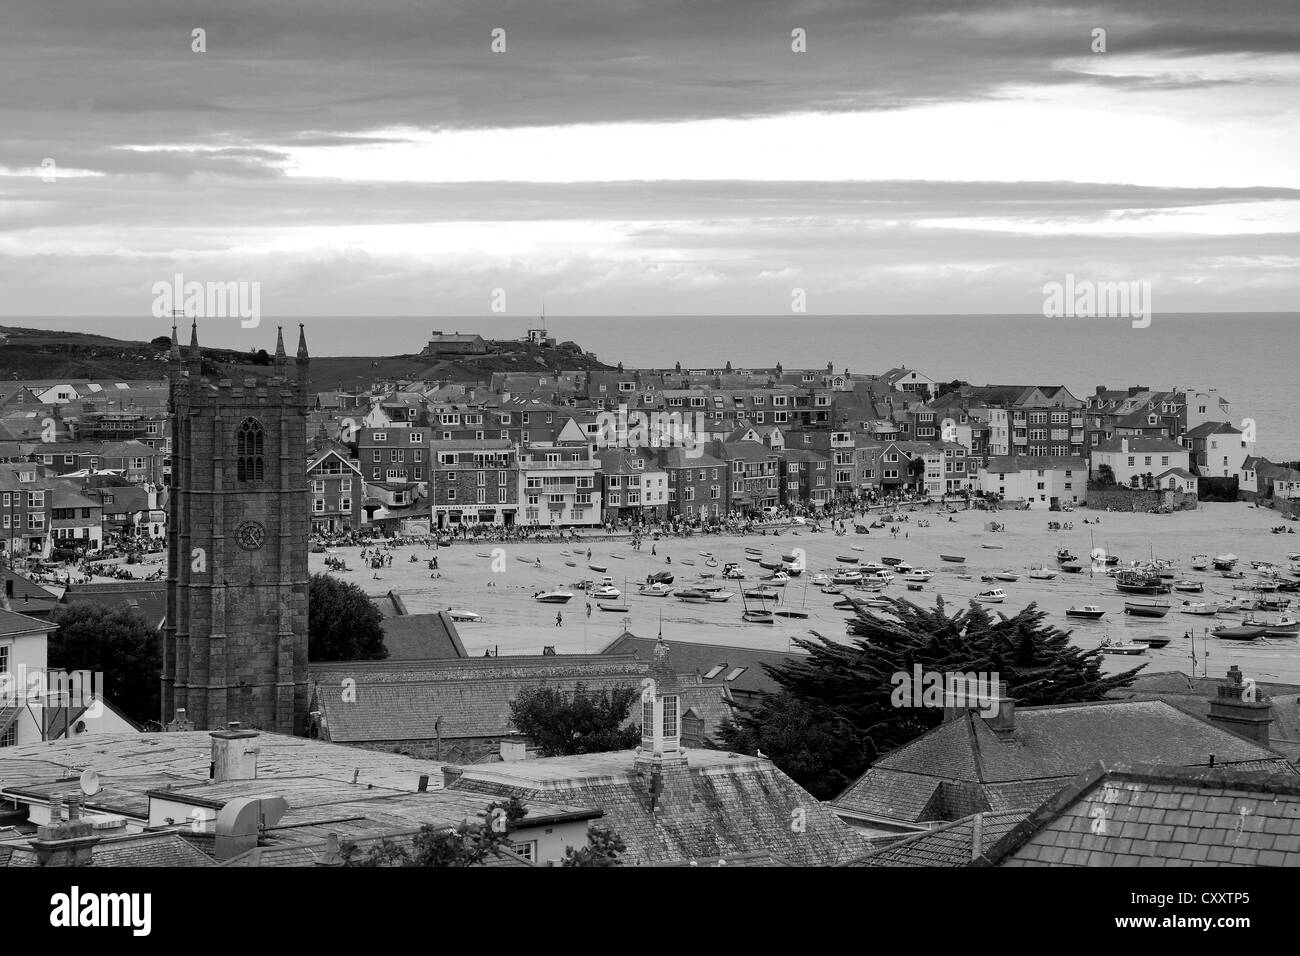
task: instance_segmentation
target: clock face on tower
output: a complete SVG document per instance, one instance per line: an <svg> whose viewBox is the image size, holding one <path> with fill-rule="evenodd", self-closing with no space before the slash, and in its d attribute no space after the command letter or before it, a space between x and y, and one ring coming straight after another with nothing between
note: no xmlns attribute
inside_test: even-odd
<svg viewBox="0 0 1300 956"><path fill-rule="evenodd" d="M265 528L259 522L247 521L238 526L236 533L237 542L242 549L250 551L261 549L265 539Z"/></svg>

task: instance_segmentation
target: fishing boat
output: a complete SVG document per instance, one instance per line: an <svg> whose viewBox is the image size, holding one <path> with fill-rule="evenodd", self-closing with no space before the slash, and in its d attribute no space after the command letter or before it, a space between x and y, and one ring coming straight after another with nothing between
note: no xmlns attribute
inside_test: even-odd
<svg viewBox="0 0 1300 956"><path fill-rule="evenodd" d="M980 592L976 595L975 600L985 603L1002 603L1007 597L1006 592L1000 588L992 588Z"/></svg>
<svg viewBox="0 0 1300 956"><path fill-rule="evenodd" d="M1265 637L1275 639L1291 639L1300 638L1300 621L1284 617L1277 622L1266 625Z"/></svg>
<svg viewBox="0 0 1300 956"><path fill-rule="evenodd" d="M470 622L482 620L479 613L467 610L462 610L450 609L446 612L453 621L460 622Z"/></svg>
<svg viewBox="0 0 1300 956"><path fill-rule="evenodd" d="M735 592L721 589L714 590L710 589L706 593L708 601L712 603L722 603L727 601L734 596Z"/></svg>
<svg viewBox="0 0 1300 956"><path fill-rule="evenodd" d="M1171 641L1171 637L1155 635L1154 636L1136 637L1131 640L1135 643L1144 644L1153 649L1159 649L1167 646Z"/></svg>
<svg viewBox="0 0 1300 956"><path fill-rule="evenodd" d="M837 562L848 564L858 564L860 559L855 556L847 556L841 555L836 557Z"/></svg>
<svg viewBox="0 0 1300 956"><path fill-rule="evenodd" d="M1190 593L1202 593L1204 589L1203 583L1186 580L1181 580L1174 583L1173 588L1179 592Z"/></svg>
<svg viewBox="0 0 1300 956"><path fill-rule="evenodd" d="M1032 579L1045 580L1051 580L1058 576L1058 572L1040 565L1031 568L1028 576Z"/></svg>
<svg viewBox="0 0 1300 956"><path fill-rule="evenodd" d="M703 604L708 602L708 596L707 592L694 588L684 588L676 591L674 596L684 603Z"/></svg>
<svg viewBox="0 0 1300 956"><path fill-rule="evenodd" d="M664 570L652 573L649 577L652 584L672 584L674 580L674 576L672 572Z"/></svg>
<svg viewBox="0 0 1300 956"><path fill-rule="evenodd" d="M1078 561L1077 556L1067 549L1059 549L1056 554L1056 559L1060 562Z"/></svg>
<svg viewBox="0 0 1300 956"><path fill-rule="evenodd" d="M1145 654L1147 645L1134 642L1124 643L1113 643L1107 638L1099 648L1100 652L1104 654L1121 655L1138 655Z"/></svg>
<svg viewBox="0 0 1300 956"><path fill-rule="evenodd" d="M640 587L637 593L643 596L660 597L665 597L672 593L672 589L667 584L661 583L654 583Z"/></svg>
<svg viewBox="0 0 1300 956"><path fill-rule="evenodd" d="M605 566L594 564L589 564L588 566L590 570L599 573L603 573L607 571L607 566Z"/></svg>
<svg viewBox="0 0 1300 956"><path fill-rule="evenodd" d="M1209 568L1210 560L1209 556L1205 554L1197 554L1192 556L1191 561L1191 568L1195 570L1206 570Z"/></svg>
<svg viewBox="0 0 1300 956"><path fill-rule="evenodd" d="M831 583L830 576L824 572L816 572L811 579L811 583L815 586L826 586Z"/></svg>
<svg viewBox="0 0 1300 956"><path fill-rule="evenodd" d="M1081 573L1083 569L1081 564L1073 562L1065 562L1060 565L1060 571L1067 573Z"/></svg>
<svg viewBox="0 0 1300 956"><path fill-rule="evenodd" d="M834 584L855 584L862 580L862 572L854 570L844 570L836 573L832 579Z"/></svg>
<svg viewBox="0 0 1300 956"><path fill-rule="evenodd" d="M770 581L779 584L786 584L790 579L790 575L783 571L778 571L773 574L764 576L763 580Z"/></svg>
<svg viewBox="0 0 1300 956"><path fill-rule="evenodd" d="M1214 557L1212 561L1212 565L1215 570L1232 570L1239 559L1235 554L1226 553Z"/></svg>
<svg viewBox="0 0 1300 956"><path fill-rule="evenodd" d="M589 596L597 600L615 600L621 597L621 591L617 588L609 584L605 584L589 592Z"/></svg>
<svg viewBox="0 0 1300 956"><path fill-rule="evenodd" d="M1018 580L1020 576L1017 572L1008 569L1003 571L994 573L994 577L998 580L1006 582L1013 582Z"/></svg>
<svg viewBox="0 0 1300 956"><path fill-rule="evenodd" d="M1138 601L1126 600L1124 613L1135 616L1158 618L1164 617L1170 609L1170 604L1164 602L1150 601Z"/></svg>
<svg viewBox="0 0 1300 956"><path fill-rule="evenodd" d="M966 559L964 556L940 554L941 561L960 564L965 563Z"/></svg>
<svg viewBox="0 0 1300 956"><path fill-rule="evenodd" d="M775 589L765 586L753 587L755 588L742 589L742 592L746 598L767 599L776 600L781 594Z"/></svg>
<svg viewBox="0 0 1300 956"><path fill-rule="evenodd" d="M1218 610L1218 605L1200 602L1183 601L1179 608L1180 613L1204 616L1212 616L1216 614Z"/></svg>
<svg viewBox="0 0 1300 956"><path fill-rule="evenodd" d="M1115 574L1116 589L1121 592L1135 594L1158 594L1169 593L1171 587L1163 582L1158 575L1148 571L1132 570L1122 570Z"/></svg>
<svg viewBox="0 0 1300 956"><path fill-rule="evenodd" d="M1255 609L1279 611L1288 607L1291 602L1289 598L1265 595L1260 597L1254 604Z"/></svg>
<svg viewBox="0 0 1300 956"><path fill-rule="evenodd" d="M598 602L597 607L602 611L623 613L627 613L631 610L628 605L624 603Z"/></svg>
<svg viewBox="0 0 1300 956"><path fill-rule="evenodd" d="M922 583L927 582L934 576L934 572L925 568L915 568L906 574L904 579L909 582L918 582Z"/></svg>
<svg viewBox="0 0 1300 956"><path fill-rule="evenodd" d="M880 563L890 567L903 563L903 559L894 557L881 557Z"/></svg>
<svg viewBox="0 0 1300 956"><path fill-rule="evenodd" d="M554 591L540 592L534 595L534 600L540 603L553 604L562 604L566 603L574 597L573 592L561 590L552 590Z"/></svg>
<svg viewBox="0 0 1300 956"><path fill-rule="evenodd" d="M1223 640L1244 641L1252 641L1264 637L1266 630L1264 626L1257 626L1238 625L1217 628L1210 633Z"/></svg>
<svg viewBox="0 0 1300 956"><path fill-rule="evenodd" d="M1066 617L1094 620L1100 619L1104 615L1105 611L1099 607L1094 605L1084 605L1081 607L1070 607L1066 612Z"/></svg>
<svg viewBox="0 0 1300 956"><path fill-rule="evenodd" d="M742 619L747 622L751 623L770 624L774 624L774 617L773 612L767 610L757 609L747 609L742 612Z"/></svg>

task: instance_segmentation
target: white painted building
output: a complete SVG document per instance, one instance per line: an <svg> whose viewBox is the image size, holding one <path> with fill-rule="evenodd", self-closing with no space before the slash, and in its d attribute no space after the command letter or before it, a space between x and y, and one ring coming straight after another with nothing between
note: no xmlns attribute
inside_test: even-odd
<svg viewBox="0 0 1300 956"><path fill-rule="evenodd" d="M976 475L977 488L987 494L998 494L1009 500L1022 500L1048 506L1075 505L1085 503L1088 475L1088 466L1084 459L1078 457L994 456L989 459L988 465L979 469Z"/></svg>
<svg viewBox="0 0 1300 956"><path fill-rule="evenodd" d="M1095 481L1102 466L1109 465L1117 484L1138 487L1142 486L1142 476L1149 474L1154 477L1173 469L1181 469L1190 473L1190 450L1167 438L1118 437L1102 441L1090 449L1090 475Z"/></svg>

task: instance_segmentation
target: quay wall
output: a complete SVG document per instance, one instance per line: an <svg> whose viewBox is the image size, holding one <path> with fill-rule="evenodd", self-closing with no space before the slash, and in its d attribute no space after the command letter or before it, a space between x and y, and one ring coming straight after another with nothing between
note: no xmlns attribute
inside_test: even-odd
<svg viewBox="0 0 1300 956"><path fill-rule="evenodd" d="M1080 504L1091 510L1102 510L1116 512L1154 512L1161 508L1171 508L1175 510L1195 510L1197 506L1197 495L1165 490L1134 490L1117 487L1109 488L1090 487L1087 492L1087 501Z"/></svg>

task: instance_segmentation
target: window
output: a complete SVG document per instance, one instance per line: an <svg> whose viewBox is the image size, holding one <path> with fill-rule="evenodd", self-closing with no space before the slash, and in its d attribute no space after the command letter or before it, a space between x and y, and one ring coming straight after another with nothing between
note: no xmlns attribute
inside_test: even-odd
<svg viewBox="0 0 1300 956"><path fill-rule="evenodd" d="M373 457L372 459L373 463L379 463L382 459L382 455L381 450L375 449L373 452Z"/></svg>
<svg viewBox="0 0 1300 956"><path fill-rule="evenodd" d="M386 441L386 432L373 432L372 435L372 440L377 443Z"/></svg>
<svg viewBox="0 0 1300 956"><path fill-rule="evenodd" d="M678 724L678 699L676 695L667 695L662 698L663 708L663 717L662 732L665 737L679 737Z"/></svg>
<svg viewBox="0 0 1300 956"><path fill-rule="evenodd" d="M447 501L457 501L457 488L447 488Z"/></svg>
<svg viewBox="0 0 1300 956"><path fill-rule="evenodd" d="M725 681L733 682L748 668L743 666L741 667L737 667L727 674Z"/></svg>
<svg viewBox="0 0 1300 956"><path fill-rule="evenodd" d="M241 481L260 481L264 479L264 448L265 432L260 422L251 417L245 419L240 425L236 439L237 479Z"/></svg>
<svg viewBox="0 0 1300 956"><path fill-rule="evenodd" d="M325 482L322 480L313 480L312 485L313 494L322 494L325 490Z"/></svg>
<svg viewBox="0 0 1300 956"><path fill-rule="evenodd" d="M323 513L325 510L325 500L322 498L315 498L313 501L313 513Z"/></svg>
<svg viewBox="0 0 1300 956"><path fill-rule="evenodd" d="M515 855L531 862L535 860L536 849L537 845L536 840L524 843L510 843L510 849Z"/></svg>
<svg viewBox="0 0 1300 956"><path fill-rule="evenodd" d="M410 435L410 442L413 444L419 444L423 442L424 436L422 432L413 430Z"/></svg>
<svg viewBox="0 0 1300 956"><path fill-rule="evenodd" d="M456 472L448 472L446 475L446 481L450 482L454 482L456 479Z"/></svg>
<svg viewBox="0 0 1300 956"><path fill-rule="evenodd" d="M352 499L349 497L342 497L340 500L340 511L345 512L350 512L352 509Z"/></svg>
<svg viewBox="0 0 1300 956"><path fill-rule="evenodd" d="M413 449L413 463L421 463L423 460L422 449Z"/></svg>

